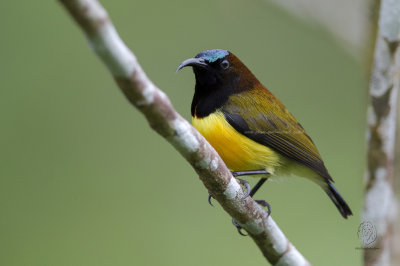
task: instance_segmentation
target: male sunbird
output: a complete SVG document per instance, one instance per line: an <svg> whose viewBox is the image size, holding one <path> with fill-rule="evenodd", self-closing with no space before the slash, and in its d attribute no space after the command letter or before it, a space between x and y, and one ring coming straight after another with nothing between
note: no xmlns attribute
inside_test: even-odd
<svg viewBox="0 0 400 266"><path fill-rule="evenodd" d="M229 169L233 171L234 176L267 174L268 178L273 177L293 175L307 178L318 184L328 195L344 218L352 215L352 211L333 185L333 180L328 172L320 155L315 145L302 126L277 98L271 93L233 53L220 49L213 49L204 51L181 63L177 71L188 66L193 67L196 82L194 95L191 106L192 124L207 140L214 147ZM251 197L267 178L263 178L250 193Z"/></svg>

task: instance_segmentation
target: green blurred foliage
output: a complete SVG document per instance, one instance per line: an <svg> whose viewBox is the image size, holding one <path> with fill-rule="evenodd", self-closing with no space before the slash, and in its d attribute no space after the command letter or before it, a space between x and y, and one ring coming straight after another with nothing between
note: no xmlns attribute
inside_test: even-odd
<svg viewBox="0 0 400 266"><path fill-rule="evenodd" d="M150 129L142 115L128 104L105 68L89 49L85 38L57 1L0 1L0 264L9 266L32 265L44 266L51 265L259 265L266 264L263 257L250 238L238 236L228 216L217 203L214 209L207 204L207 192L193 170L169 144ZM222 48L230 50L243 60L262 82L281 99L307 130L317 144L338 189L351 206L355 216L345 221L322 190L307 180L292 178L279 182L268 182L257 195L272 204L273 217L296 247L315 265L359 265L361 261L357 232L362 194L362 179L364 164L365 79L362 65L340 48L332 37L319 28L301 22L266 1L109 1L103 0L122 38L135 53L150 78L167 93L176 108L185 118L190 119L189 109L194 85L194 77L190 70L173 73L180 62L205 49Z"/></svg>

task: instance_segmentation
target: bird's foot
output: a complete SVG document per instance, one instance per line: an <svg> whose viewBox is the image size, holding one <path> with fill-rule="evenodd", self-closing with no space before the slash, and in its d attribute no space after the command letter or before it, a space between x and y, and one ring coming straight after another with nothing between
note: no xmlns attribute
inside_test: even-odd
<svg viewBox="0 0 400 266"><path fill-rule="evenodd" d="M266 207L267 209L268 216L270 216L271 212L271 207L269 203L264 200L256 200L254 201L263 207ZM248 236L242 232L242 228L243 229L234 219L232 219L232 223L236 228L239 234L243 236Z"/></svg>
<svg viewBox="0 0 400 266"><path fill-rule="evenodd" d="M246 188L246 193L244 197L244 199L248 197L250 195L251 189L250 185L247 181L242 179L236 178L239 182L239 184L240 184Z"/></svg>
<svg viewBox="0 0 400 266"><path fill-rule="evenodd" d="M243 236L247 236L247 234L244 234L242 231L243 228L233 219L232 218L232 223L236 228L239 234Z"/></svg>
<svg viewBox="0 0 400 266"><path fill-rule="evenodd" d="M239 184L243 185L246 189L246 193L245 194L244 199L248 197L250 195L251 189L250 184L246 181L242 179L236 178L238 180ZM214 206L211 201L213 197L211 194L212 193L209 193L208 198L208 203L212 206Z"/></svg>
<svg viewBox="0 0 400 266"><path fill-rule="evenodd" d="M267 209L268 216L270 216L271 212L271 207L269 203L267 201L263 200L255 200L255 202L256 202L263 207L266 207Z"/></svg>

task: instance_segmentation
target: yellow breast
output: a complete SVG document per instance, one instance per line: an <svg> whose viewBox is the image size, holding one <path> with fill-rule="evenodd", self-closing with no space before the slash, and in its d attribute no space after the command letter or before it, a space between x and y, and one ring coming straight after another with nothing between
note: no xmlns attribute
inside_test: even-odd
<svg viewBox="0 0 400 266"><path fill-rule="evenodd" d="M192 117L192 125L199 131L216 150L224 161L228 168L234 171L239 171L265 169L272 174L277 170L282 162L282 156L271 149L254 141L239 133L226 121L222 112L218 111L204 118L200 118Z"/></svg>

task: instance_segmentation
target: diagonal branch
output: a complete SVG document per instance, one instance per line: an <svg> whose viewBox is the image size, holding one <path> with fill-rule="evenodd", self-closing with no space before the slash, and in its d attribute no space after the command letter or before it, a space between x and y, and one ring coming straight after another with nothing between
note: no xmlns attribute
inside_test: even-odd
<svg viewBox="0 0 400 266"><path fill-rule="evenodd" d="M307 261L288 240L270 216L250 197L246 198L240 186L225 165L217 153L207 141L184 119L175 111L168 98L161 90L156 87L143 71L134 55L126 46L119 37L104 8L95 0L60 0L84 32L91 47L102 60L113 76L121 90L131 103L143 113L152 128L174 146L193 167L208 190L221 205L251 236L269 262L274 265L310 265Z"/></svg>

